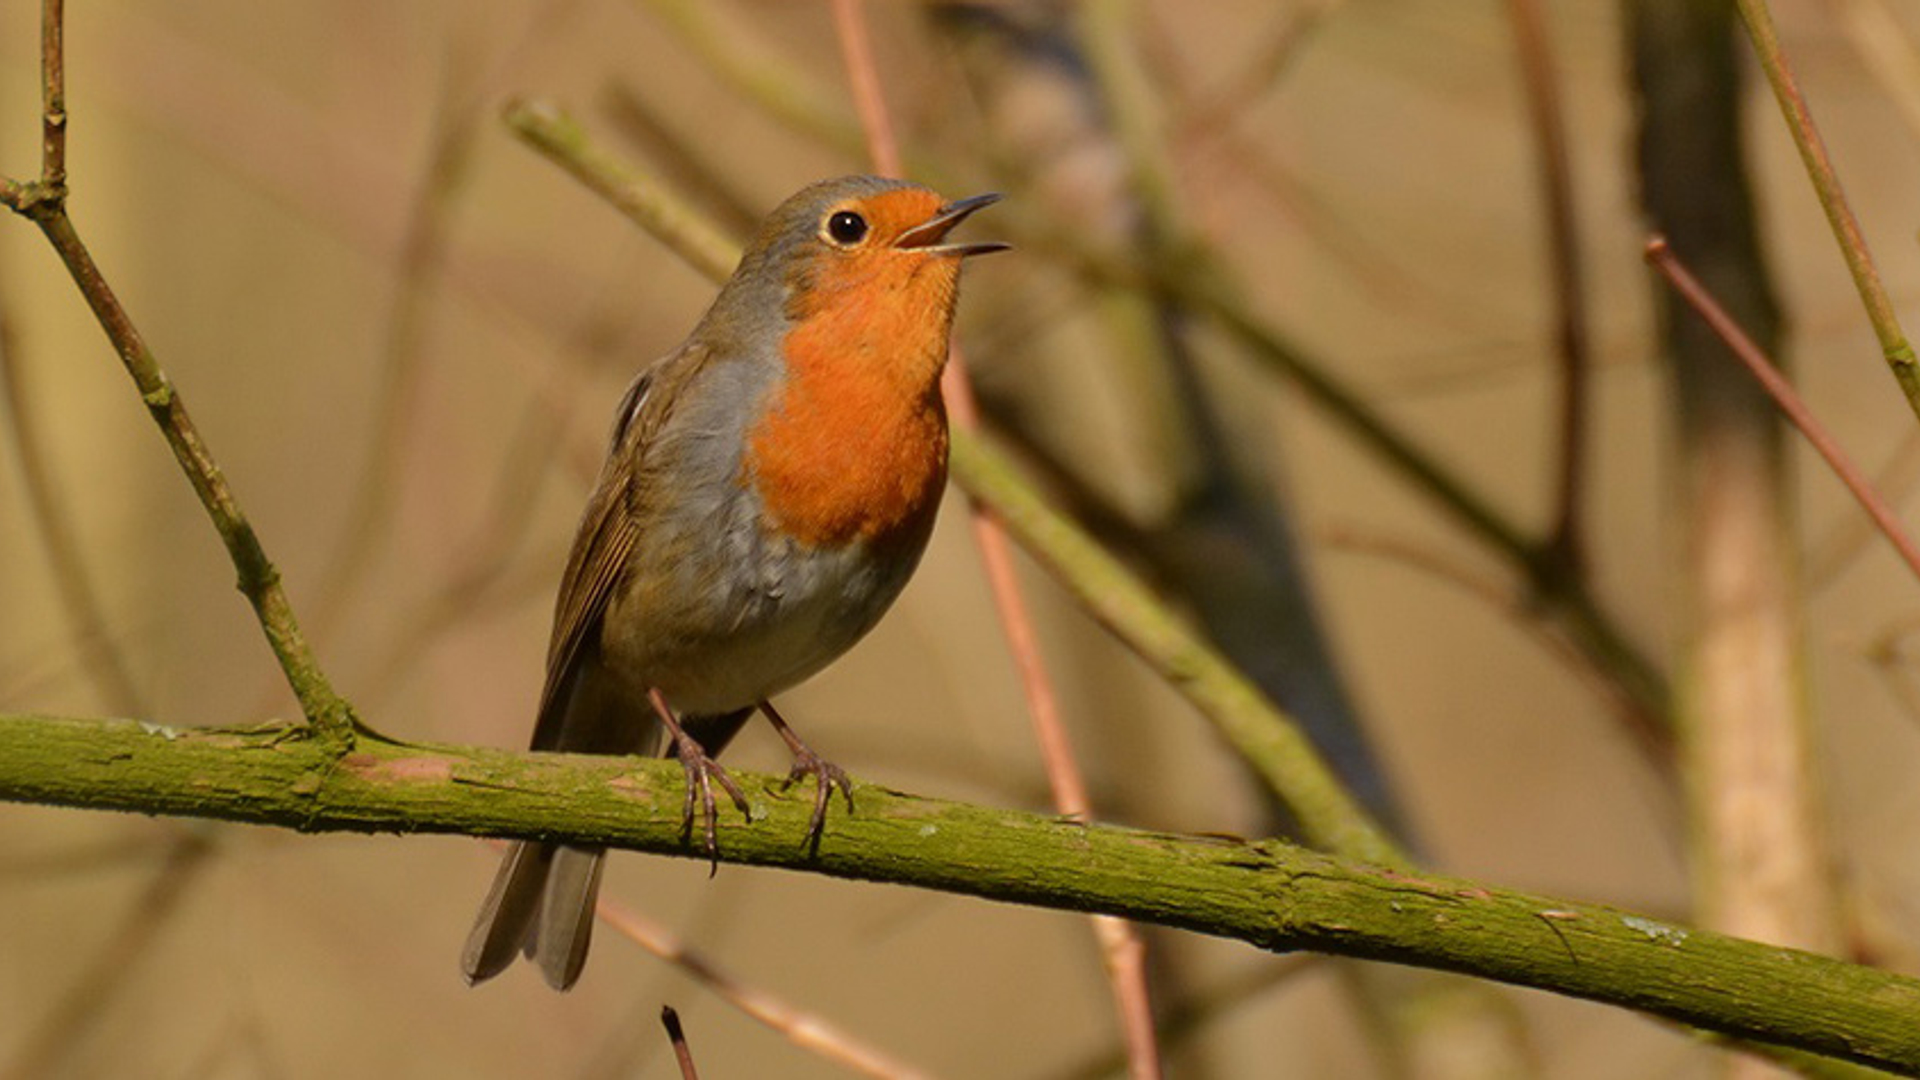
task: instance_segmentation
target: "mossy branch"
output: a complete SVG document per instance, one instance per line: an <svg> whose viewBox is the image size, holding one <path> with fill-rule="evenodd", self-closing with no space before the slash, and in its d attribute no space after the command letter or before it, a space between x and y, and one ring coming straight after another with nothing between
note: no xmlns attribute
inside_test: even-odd
<svg viewBox="0 0 1920 1080"><path fill-rule="evenodd" d="M812 792L782 791L777 777L736 774L751 795L756 819L722 818L719 849L724 861L904 885L1061 910L1096 912L1238 940L1272 951L1309 950L1452 971L1631 1008L1726 1035L1837 1057L1920 1077L1920 981L1826 958L1676 926L1641 915L1321 855L1283 842L1171 835L934 800L863 784L855 791L855 813L834 815L815 853L805 844ZM306 728L174 729L130 722L0 714L0 799L245 822L306 831L438 833L547 839L701 858L698 842L682 836L682 774L674 762L393 743L367 734L343 757Z"/></svg>

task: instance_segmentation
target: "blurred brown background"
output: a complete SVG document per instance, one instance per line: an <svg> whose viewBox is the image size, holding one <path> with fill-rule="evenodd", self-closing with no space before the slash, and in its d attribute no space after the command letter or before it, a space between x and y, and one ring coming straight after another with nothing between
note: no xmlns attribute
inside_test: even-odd
<svg viewBox="0 0 1920 1080"><path fill-rule="evenodd" d="M864 158L780 122L718 74L663 5L640 2L195 3L76 3L67 28L75 222L182 391L276 561L332 675L370 723L395 737L519 746L530 728L553 589L612 405L632 371L689 330L712 286L507 134L496 114L515 95L563 102L609 144L662 170L661 144L691 153L751 215L816 177L864 169ZM208 829L212 854L183 872L162 870L178 822L0 807L0 1067L59 1077L672 1076L656 1010L676 1005L707 1077L840 1075L604 928L583 985L558 997L525 969L469 992L455 958L495 858L477 842ZM1420 0L1302 5L1141 3L1131 39L1182 220L1239 275L1251 304L1521 523L1545 524L1554 448L1554 363L1541 205L1511 30L1502 5ZM1521 616L1377 546L1382 539L1517 594L1510 573L1289 389L1204 328L1190 342L1234 452L1288 509L1349 691L1427 859L1450 872L1687 918L1680 802L1625 736L1610 703L1542 646ZM0 444L0 701L8 710L139 715L176 725L239 723L293 711L215 538L66 276L29 224L0 222L0 295L16 331L15 367L128 676L116 690L76 650L10 437ZM608 892L676 929L736 972L941 1076L1064 1077L1112 1048L1115 1029L1091 936L1078 918L779 873L626 855L612 860ZM1616 4L1573 0L1548 5L1570 132L1597 360L1588 537L1594 591L1644 650L1664 660L1673 627L1668 420L1632 173L1631 114ZM919 578L871 639L784 703L815 745L865 781L991 804L1043 808L1045 786L958 500L951 499ZM1915 584L1877 541L1830 556L1859 511L1796 443L1821 772L1843 877L1870 913L1877 961L1912 970L1920 911L1916 714L1902 700L1910 665L1869 662L1920 613ZM1114 344L1113 313L1041 247L969 266L959 337L998 412L1122 517L1151 522L1182 483L1150 374ZM1089 137L1058 72L975 24L934 21L922 4L875 3L870 10L894 119L952 196L1007 190L1006 214L1103 239L1114 232L1117 150ZM1197 716L1034 573L1046 654L1105 817L1157 828L1262 833L1266 811ZM1913 431L1764 86L1749 85L1750 160L1800 386L1861 461L1880 468ZM1782 30L1901 310L1920 297L1914 230L1920 147L1913 101L1858 50L1862 0L1781 0ZM1390 1074L1332 965L1318 965L1218 1013L1169 1059L1177 1076L1306 1077ZM1515 991L1548 1077L1707 1076L1710 1058L1683 1035L1613 1010ZM824 4L743 0L700 6L729 44L792 68L852 119ZM37 165L37 11L19 1L0 11L0 172L29 176ZM1245 947L1154 933L1154 953L1197 990L1275 962ZM756 729L728 761L773 771L784 752ZM1920 7L1895 1L1892 40L1914 55ZM369 461L382 461L383 497L360 493ZM1212 129L1194 120L1222 93L1232 107ZM666 126L648 150L635 107Z"/></svg>

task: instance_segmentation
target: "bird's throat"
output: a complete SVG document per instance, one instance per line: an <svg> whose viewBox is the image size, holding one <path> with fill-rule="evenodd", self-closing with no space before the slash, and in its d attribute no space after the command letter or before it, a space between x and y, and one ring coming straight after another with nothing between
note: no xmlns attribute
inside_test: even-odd
<svg viewBox="0 0 1920 1080"><path fill-rule="evenodd" d="M923 544L944 486L948 434L937 382L946 357L952 292L917 303L916 289L870 293L871 303L833 303L796 322L785 335L782 351L787 370L763 419L749 435L743 479L755 486L771 524L804 545L829 548L860 540L876 545Z"/></svg>

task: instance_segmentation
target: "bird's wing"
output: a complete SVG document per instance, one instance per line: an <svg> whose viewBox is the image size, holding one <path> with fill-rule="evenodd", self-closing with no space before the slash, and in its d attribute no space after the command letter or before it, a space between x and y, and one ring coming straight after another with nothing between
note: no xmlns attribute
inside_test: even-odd
<svg viewBox="0 0 1920 1080"><path fill-rule="evenodd" d="M633 505L634 470L638 459L653 442L688 377L704 363L705 350L683 347L638 375L627 390L616 415L608 458L588 503L568 559L557 599L546 673L532 745L535 750L561 749L571 687L583 662L597 652L602 619L640 531Z"/></svg>

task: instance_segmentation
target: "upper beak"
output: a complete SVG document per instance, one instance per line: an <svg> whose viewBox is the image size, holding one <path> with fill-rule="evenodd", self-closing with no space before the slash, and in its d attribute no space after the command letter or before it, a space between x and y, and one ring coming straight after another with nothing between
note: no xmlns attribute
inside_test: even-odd
<svg viewBox="0 0 1920 1080"><path fill-rule="evenodd" d="M933 217L901 234L893 243L896 248L915 249L929 253L962 257L1006 250L1012 245L996 241L947 244L941 242L949 231L976 211L1000 200L1002 196L996 193L989 193L945 204Z"/></svg>

